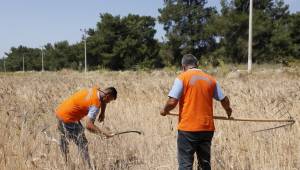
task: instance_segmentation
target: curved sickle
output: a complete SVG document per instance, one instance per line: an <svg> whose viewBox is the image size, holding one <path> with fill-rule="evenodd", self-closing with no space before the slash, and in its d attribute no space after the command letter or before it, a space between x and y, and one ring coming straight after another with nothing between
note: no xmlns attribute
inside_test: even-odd
<svg viewBox="0 0 300 170"><path fill-rule="evenodd" d="M131 130L129 131L124 131L115 133L114 136L117 136L122 134L131 133L136 133L140 135L143 133L141 131Z"/></svg>

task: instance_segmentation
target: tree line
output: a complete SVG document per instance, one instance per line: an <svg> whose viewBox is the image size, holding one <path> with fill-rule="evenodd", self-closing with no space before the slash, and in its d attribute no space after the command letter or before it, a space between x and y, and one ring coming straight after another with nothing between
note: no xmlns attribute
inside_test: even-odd
<svg viewBox="0 0 300 170"><path fill-rule="evenodd" d="M96 28L89 28L87 32L88 35L86 39L87 47L87 62L89 70L104 68L114 70L118 70L152 68L160 68L167 66L179 65L181 56L188 53L192 53L199 59L201 64L211 64L217 66L220 62L237 63L247 63L249 0L220 0L221 8L219 12L215 7L209 7L206 0L164 0L164 6L158 10L160 14L157 18L149 16L143 16L131 14L123 17L119 16L114 16L108 13L100 14L100 18L96 25ZM290 13L288 5L285 4L283 0L253 0L253 63L281 63L286 64L290 61L300 59L300 12L294 13ZM45 45L43 50L44 56L44 69L54 71L66 68L78 70L84 70L84 46L83 42L71 44L67 41L61 41L53 44L49 43ZM20 46L11 48L10 52L6 53L5 64L7 71L19 71L23 69L23 57L25 64L25 70L42 70L41 53L41 49L28 47L21 45ZM162 43L154 38L156 32L155 27L156 20L162 25L166 33ZM5 67L0 67L2 72ZM5 61L0 60L1 63Z"/></svg>

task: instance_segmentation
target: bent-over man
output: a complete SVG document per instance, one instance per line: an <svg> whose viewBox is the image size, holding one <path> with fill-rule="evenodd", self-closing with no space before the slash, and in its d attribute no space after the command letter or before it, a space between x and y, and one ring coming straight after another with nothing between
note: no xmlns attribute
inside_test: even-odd
<svg viewBox="0 0 300 170"><path fill-rule="evenodd" d="M117 96L117 92L115 88L111 87L107 88L102 91L99 87L88 88L84 89L77 92L68 98L60 104L56 110L56 116L58 120L58 129L60 132L60 148L62 152L66 162L68 161L68 148L69 140L71 140L76 144L85 164L90 168L92 168L91 166L89 154L88 149L88 142L84 133L84 129L80 121L83 117L87 116L86 121L86 128L91 132L97 134L102 134L108 137L112 137L113 134L97 127L94 123L97 116L101 108L101 112L98 119L99 123L103 121L105 117L105 112L106 106L111 100L116 100Z"/></svg>

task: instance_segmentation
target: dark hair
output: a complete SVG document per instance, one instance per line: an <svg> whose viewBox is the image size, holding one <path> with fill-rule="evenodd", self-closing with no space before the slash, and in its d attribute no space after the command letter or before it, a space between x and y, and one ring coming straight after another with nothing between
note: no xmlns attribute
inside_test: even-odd
<svg viewBox="0 0 300 170"><path fill-rule="evenodd" d="M187 66L197 66L197 61L198 63L197 59L194 55L190 54L185 54L182 58L181 64Z"/></svg>
<svg viewBox="0 0 300 170"><path fill-rule="evenodd" d="M109 87L105 89L106 93L107 94L111 95L114 99L115 101L117 98L117 90L113 87Z"/></svg>

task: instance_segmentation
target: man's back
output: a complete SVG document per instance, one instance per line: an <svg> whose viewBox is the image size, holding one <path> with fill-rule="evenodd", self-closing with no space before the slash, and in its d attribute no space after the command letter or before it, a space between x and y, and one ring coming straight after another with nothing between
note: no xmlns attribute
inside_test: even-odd
<svg viewBox="0 0 300 170"><path fill-rule="evenodd" d="M83 118L83 117L87 115L89 106L94 106L99 107L100 103L99 99L97 95L97 87L93 87L95 88L87 89L83 89L77 92L64 101L63 103L59 105L56 111L56 114L59 119L67 123L70 122L76 122Z"/></svg>
<svg viewBox="0 0 300 170"><path fill-rule="evenodd" d="M180 74L177 78L182 81L183 85L183 89L182 96L179 101L179 115L180 113L178 129L184 131L214 131L213 114L213 102L214 90L216 86L216 82L214 78L198 69L190 69Z"/></svg>

